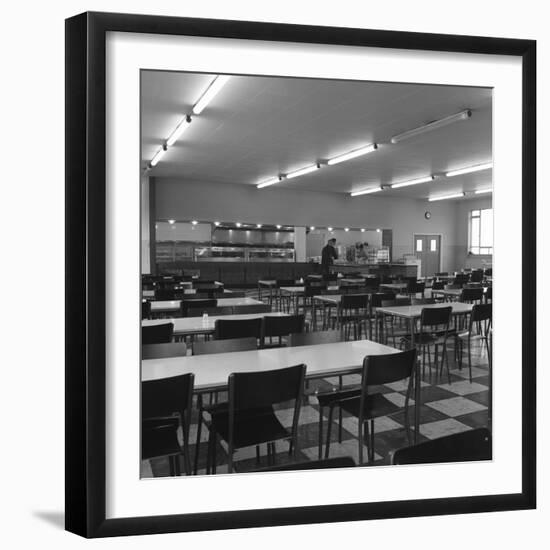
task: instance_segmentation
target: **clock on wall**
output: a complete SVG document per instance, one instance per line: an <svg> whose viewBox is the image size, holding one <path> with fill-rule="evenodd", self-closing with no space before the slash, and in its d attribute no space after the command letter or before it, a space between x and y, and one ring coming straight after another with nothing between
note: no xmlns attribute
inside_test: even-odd
<svg viewBox="0 0 550 550"><path fill-rule="evenodd" d="M431 213L428 211L426 211L424 215L425 217L425 219L429 220L431 217Z"/></svg>

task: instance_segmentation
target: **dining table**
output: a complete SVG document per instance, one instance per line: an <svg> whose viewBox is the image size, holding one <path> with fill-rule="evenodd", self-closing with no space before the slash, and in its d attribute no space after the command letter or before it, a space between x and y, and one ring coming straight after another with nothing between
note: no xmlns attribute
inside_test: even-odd
<svg viewBox="0 0 550 550"><path fill-rule="evenodd" d="M220 307L248 306L261 305L265 305L264 303L258 300L248 297L233 298L227 297L229 298L218 298L216 305ZM162 300L160 301L151 301L151 313L163 313L176 312L180 310L181 300Z"/></svg>

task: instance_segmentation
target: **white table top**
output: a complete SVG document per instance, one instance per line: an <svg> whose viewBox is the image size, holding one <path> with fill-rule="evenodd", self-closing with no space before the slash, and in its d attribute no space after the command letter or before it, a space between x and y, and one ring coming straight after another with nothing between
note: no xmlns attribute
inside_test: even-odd
<svg viewBox="0 0 550 550"><path fill-rule="evenodd" d="M229 374L237 372L246 372L263 371L286 367L303 363L307 366L306 377L322 377L360 369L365 356L397 353L397 349L367 340L352 341L305 346L276 348L218 354L146 360L142 361L142 381L156 380L191 373L195 373L195 389L203 391L208 389L226 386Z"/></svg>
<svg viewBox="0 0 550 550"><path fill-rule="evenodd" d="M170 323L174 323L174 334L178 335L204 333L209 333L214 331L215 323L216 319L233 320L243 320L255 318L261 318L265 316L276 316L274 317L288 316L289 314L278 312L270 313L238 314L226 315L208 316L208 320L205 324L202 317L188 317L169 319L146 319L142 320L142 326L151 326Z"/></svg>
<svg viewBox="0 0 550 550"><path fill-rule="evenodd" d="M220 307L241 306L254 305L266 305L262 302L248 297L242 298L217 298L217 306ZM181 302L180 300L173 300L169 301L151 301L151 312L168 311L172 311L179 310Z"/></svg>
<svg viewBox="0 0 550 550"><path fill-rule="evenodd" d="M469 313L471 312L473 305L460 302L449 302L451 303L435 304L431 304L425 305L425 304L406 306L380 307L377 308L377 312L400 317L409 318L420 318L422 309L427 308L433 308L452 307L452 315Z"/></svg>
<svg viewBox="0 0 550 550"><path fill-rule="evenodd" d="M327 295L317 295L313 296L313 299L322 302L324 302L332 304L339 304L341 300L342 296L341 294L329 294Z"/></svg>
<svg viewBox="0 0 550 550"><path fill-rule="evenodd" d="M305 286L296 286L294 287L281 287L281 291L282 290L291 294L299 294L304 292L305 290ZM338 286L327 286L327 290L338 290Z"/></svg>
<svg viewBox="0 0 550 550"><path fill-rule="evenodd" d="M443 289L435 290L431 289L432 294L437 294L451 296L457 296L457 297L461 295L463 289ZM488 287L480 287L483 291L483 293L486 293Z"/></svg>
<svg viewBox="0 0 550 550"><path fill-rule="evenodd" d="M408 284L409 283L404 282L402 283L384 283L379 286L382 287L392 289L398 289L407 288Z"/></svg>

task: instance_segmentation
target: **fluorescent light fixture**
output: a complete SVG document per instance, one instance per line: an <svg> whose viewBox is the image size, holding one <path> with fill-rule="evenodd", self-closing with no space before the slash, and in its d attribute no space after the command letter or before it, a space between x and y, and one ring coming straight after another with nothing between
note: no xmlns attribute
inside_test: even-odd
<svg viewBox="0 0 550 550"><path fill-rule="evenodd" d="M470 173L485 170L492 168L492 163L486 163L482 164L451 171L450 171L445 174L447 177L451 177Z"/></svg>
<svg viewBox="0 0 550 550"><path fill-rule="evenodd" d="M219 221L215 221L214 224L216 227L220 225L220 222Z"/></svg>
<svg viewBox="0 0 550 550"><path fill-rule="evenodd" d="M190 223L192 223L192 225L197 225L198 223L198 221L194 220Z"/></svg>
<svg viewBox="0 0 550 550"><path fill-rule="evenodd" d="M285 178L284 177L280 175L278 176L256 185L258 189L273 185L283 180Z"/></svg>
<svg viewBox="0 0 550 550"><path fill-rule="evenodd" d="M348 232L350 230L348 229L350 228L346 227L345 226L344 231Z"/></svg>
<svg viewBox="0 0 550 550"><path fill-rule="evenodd" d="M391 188L394 189L407 186L425 183L429 182L435 179L435 176L432 175L432 176L415 179L394 184L391 185Z"/></svg>
<svg viewBox="0 0 550 550"><path fill-rule="evenodd" d="M188 127L192 120L190 116L186 116L179 124L176 128L168 138L166 144L168 146L172 146L179 138Z"/></svg>
<svg viewBox="0 0 550 550"><path fill-rule="evenodd" d="M236 227L241 227L242 224L239 222L237 222L236 225Z"/></svg>
<svg viewBox="0 0 550 550"><path fill-rule="evenodd" d="M320 168L320 164L316 164L311 166L300 169L286 174L286 179L290 179L303 175L313 172Z"/></svg>
<svg viewBox="0 0 550 550"><path fill-rule="evenodd" d="M276 225L277 230L278 229L281 229L282 226L280 225Z"/></svg>
<svg viewBox="0 0 550 550"><path fill-rule="evenodd" d="M466 110L428 123L419 127L406 131L391 138L391 142L393 145L402 141L416 136L445 126L449 124L470 118L472 114L470 110Z"/></svg>
<svg viewBox="0 0 550 550"><path fill-rule="evenodd" d="M365 232L365 228L361 228L361 232Z"/></svg>
<svg viewBox="0 0 550 550"><path fill-rule="evenodd" d="M192 111L194 115L199 115L204 109L223 87L226 84L230 77L225 75L217 75L206 90L201 97L193 107Z"/></svg>
<svg viewBox="0 0 550 550"><path fill-rule="evenodd" d="M175 222L175 220L173 219L169 219L168 222L170 225L174 224Z"/></svg>
<svg viewBox="0 0 550 550"><path fill-rule="evenodd" d="M357 196L374 193L382 190L382 186L376 186L378 187L374 187L350 193L350 196L354 197Z"/></svg>
<svg viewBox="0 0 550 550"><path fill-rule="evenodd" d="M475 193L476 194L492 193L492 188L486 188L488 189L484 189L476 190Z"/></svg>
<svg viewBox="0 0 550 550"><path fill-rule="evenodd" d="M331 227L329 227L327 228L329 232L333 231L333 228Z"/></svg>
<svg viewBox="0 0 550 550"><path fill-rule="evenodd" d="M167 149L166 145L163 145L159 151L155 154L153 158L150 162L151 167L155 167L165 154L167 150Z"/></svg>
<svg viewBox="0 0 550 550"><path fill-rule="evenodd" d="M427 200L430 202L449 199L458 198L465 196L465 192L463 192L459 193L435 197L431 197Z"/></svg>
<svg viewBox="0 0 550 550"><path fill-rule="evenodd" d="M369 145L352 151L332 158L327 161L327 165L335 165L340 163L369 153L375 151L379 146L375 143Z"/></svg>

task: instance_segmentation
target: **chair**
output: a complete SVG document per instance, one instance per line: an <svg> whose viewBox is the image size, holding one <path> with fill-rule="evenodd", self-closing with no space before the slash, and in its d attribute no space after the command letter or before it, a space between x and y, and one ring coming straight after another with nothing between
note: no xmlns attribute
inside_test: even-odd
<svg viewBox="0 0 550 550"><path fill-rule="evenodd" d="M265 316L262 320L261 345L263 347L271 347L273 337L278 338L278 346L283 346L282 337L295 333L301 333L304 331L305 317L302 313L298 315L282 316ZM266 346L266 338L270 338L269 346Z"/></svg>
<svg viewBox="0 0 550 550"><path fill-rule="evenodd" d="M378 289L380 285L381 281L379 277L366 277L365 280L365 286L367 290L378 290Z"/></svg>
<svg viewBox="0 0 550 550"><path fill-rule="evenodd" d="M260 304L256 305L245 305L233 306L233 314L248 314L267 313L271 313L272 309L270 305L266 304Z"/></svg>
<svg viewBox="0 0 550 550"><path fill-rule="evenodd" d="M460 302L469 303L481 303L483 296L483 288L463 288L460 297Z"/></svg>
<svg viewBox="0 0 550 550"><path fill-rule="evenodd" d="M236 319L216 319L215 326L214 336L216 340L235 338L241 338L250 337L261 338L261 330L262 320L261 316L256 318L234 320Z"/></svg>
<svg viewBox="0 0 550 550"><path fill-rule="evenodd" d="M162 324L147 326L142 326L142 336L141 341L142 345L156 344L167 343L171 342L173 335L174 323L166 323Z"/></svg>
<svg viewBox="0 0 550 550"><path fill-rule="evenodd" d="M421 310L419 332L414 335L414 342L410 341L410 335L406 335L401 338L401 342L411 346L417 347L418 351L422 353L422 367L424 376L426 352L427 352L431 378L432 367L430 350L430 346L434 346L434 365L437 375L438 369L438 350L440 345L442 347L441 368L441 372L446 361L449 385L451 384L449 364L447 354L447 339L451 334L449 328L452 316L452 306L447 307L426 307Z"/></svg>
<svg viewBox="0 0 550 550"><path fill-rule="evenodd" d="M492 459L492 438L488 428L478 428L453 434L397 450L392 454L391 463L395 465L477 461Z"/></svg>
<svg viewBox="0 0 550 550"><path fill-rule="evenodd" d="M229 306L217 306L215 307L210 307L202 308L190 307L187 311L187 317L202 317L205 313L208 315L220 316L225 315L229 315L233 314L233 307Z"/></svg>
<svg viewBox="0 0 550 550"><path fill-rule="evenodd" d="M470 316L468 330L457 334L455 339L457 346L459 362L459 368L462 369L462 362L464 343L465 341L467 345L469 374L470 384L472 381L471 346L472 341L480 341L482 344L485 343L487 351L489 364L490 369L492 365L492 357L491 348L489 342L489 336L492 326L492 304L478 304L473 306Z"/></svg>
<svg viewBox="0 0 550 550"><path fill-rule="evenodd" d="M333 414L335 406L358 418L359 465L363 464L363 440L367 445L369 462L374 460L374 421L376 417L387 416L398 412L403 409L387 399L380 393L371 393L372 387L408 379L408 388L406 393L404 406L405 412L405 425L407 436L410 442L410 424L408 415L410 399L413 385L413 376L416 360L416 348L392 354L365 357L363 363L361 388L354 390L347 390L322 394L318 394L321 415L322 407L329 406L329 411L325 453L325 459L329 459L331 430ZM322 425L320 420L320 438Z"/></svg>
<svg viewBox="0 0 550 550"><path fill-rule="evenodd" d="M218 437L227 442L228 448L228 473L233 472L233 454L236 449L267 443L268 460L273 466L275 455L275 440L289 440L289 454L295 456L298 440L298 422L306 369L304 364L285 368L266 371L230 374L228 381L229 398L227 407L215 407L204 412L210 414L209 458L207 472L215 473L216 467L215 451ZM293 427L289 430L283 426L275 414L273 406L294 400Z"/></svg>
<svg viewBox="0 0 550 550"><path fill-rule="evenodd" d="M151 317L151 303L147 300L142 300L141 309L141 318L144 319L150 319Z"/></svg>
<svg viewBox="0 0 550 550"><path fill-rule="evenodd" d="M463 285L466 283L468 283L470 278L470 274L466 273L457 273L455 276L454 280L454 284Z"/></svg>
<svg viewBox="0 0 550 550"><path fill-rule="evenodd" d="M415 280L410 280L408 283L406 291L407 294L412 297L416 297L420 293L422 298L424 297L425 287L425 283L423 282L420 283Z"/></svg>
<svg viewBox="0 0 550 550"><path fill-rule="evenodd" d="M190 309L202 309L211 308L217 306L217 299L188 299L186 300L182 300L180 306L180 310L182 317L187 317Z"/></svg>
<svg viewBox="0 0 550 550"><path fill-rule="evenodd" d="M387 344L388 336L393 339L393 346L396 347L396 338L400 338L406 335L408 330L406 324L403 328L403 318L397 318L400 325L400 330L396 333L395 326L396 317L391 315L385 314L381 319L382 334L380 340L384 340L384 343ZM408 297L397 297L393 300L382 300L381 307L398 307L411 305L411 299ZM388 331L387 322L390 323Z"/></svg>
<svg viewBox="0 0 550 550"><path fill-rule="evenodd" d="M470 282L475 283L479 283L483 281L483 279L484 275L483 270L475 270L471 272L470 277Z"/></svg>
<svg viewBox="0 0 550 550"><path fill-rule="evenodd" d="M304 288L304 293L302 297L302 302L300 305L300 297L298 297L297 308L296 314L300 310L298 309L303 308L305 314L308 309L312 309L313 303L313 296L322 294L322 292L327 290L327 286L326 282L314 280L310 281L306 281Z"/></svg>
<svg viewBox="0 0 550 550"><path fill-rule="evenodd" d="M168 343L154 344L142 345L142 360L175 357L182 357L187 355L187 347L185 343L181 342L172 342Z"/></svg>
<svg viewBox="0 0 550 550"><path fill-rule="evenodd" d="M344 294L341 298L335 315L331 316L332 328L337 327L344 330L347 337L349 337L349 332L350 326L353 326L354 334L354 339L360 339L361 335L361 325L365 322L369 321L368 317L369 312L368 308L369 302L369 294ZM369 332L371 328L369 323Z"/></svg>
<svg viewBox="0 0 550 550"><path fill-rule="evenodd" d="M382 301L392 301L396 299L396 294L390 291L385 292L378 292L370 295L370 311L368 316L369 334L369 339L372 339L372 321L376 322L375 323L375 338L378 342L379 336L379 332L382 327L382 320L378 319L376 311L378 307L382 307Z"/></svg>
<svg viewBox="0 0 550 550"><path fill-rule="evenodd" d="M269 304L272 305L273 299L275 300L275 306L277 310L290 312L290 296L282 294L281 287L291 287L296 286L295 279L277 279L275 285L275 294L270 292L269 300Z"/></svg>
<svg viewBox="0 0 550 550"><path fill-rule="evenodd" d="M324 344L335 343L344 341L341 331L329 330L328 331L306 332L290 334L288 338L288 347L293 347Z"/></svg>
<svg viewBox="0 0 550 550"><path fill-rule="evenodd" d="M189 374L141 383L142 439L142 460L165 456L169 457L171 475L179 475L179 456L183 454L185 470L188 476L191 472L188 442L194 380L194 374ZM183 445L179 443L177 436L177 429L182 429L183 439Z"/></svg>
<svg viewBox="0 0 550 550"><path fill-rule="evenodd" d="M212 340L208 341L194 342L192 347L193 355L198 355L215 354L237 352L248 351L257 349L257 340L253 337L248 338L221 340ZM198 411L197 432L194 463L194 472L196 475L198 468L198 463L200 443L203 419L202 412L204 407L203 402L203 397L200 392L197 396L197 407ZM211 404L213 395L215 393L217 398L217 392L213 392L210 392L210 398Z"/></svg>

